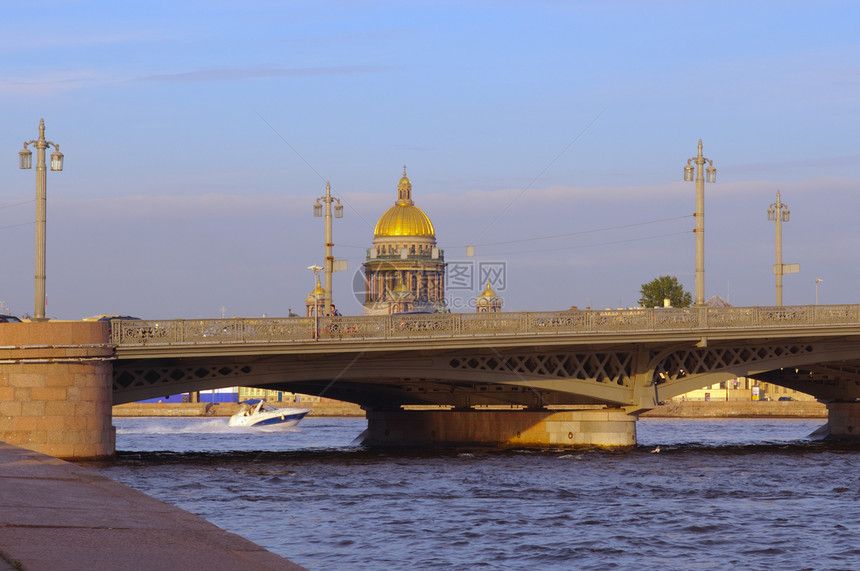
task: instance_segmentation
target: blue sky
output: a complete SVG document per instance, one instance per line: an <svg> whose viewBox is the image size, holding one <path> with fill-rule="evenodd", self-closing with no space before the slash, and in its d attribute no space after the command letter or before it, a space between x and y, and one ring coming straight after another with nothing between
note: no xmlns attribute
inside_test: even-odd
<svg viewBox="0 0 860 571"><path fill-rule="evenodd" d="M299 310L314 281L307 267L323 259L323 227L310 208L328 180L347 208L334 227L335 256L348 260L350 270L335 274L334 298L346 315L361 312L350 285L370 245L375 221L394 202L403 164L407 165L416 203L431 217L448 262L506 264L505 309L513 311L636 306L640 285L660 275L676 275L690 292L695 290L694 185L682 181L682 168L700 140L717 169L717 183L706 187L706 296L719 295L737 306L774 303L774 226L765 215L779 188L792 216L783 229L783 262L800 264L801 272L784 277L785 304L813 304L817 278L821 304L860 303L858 205L860 54L860 2L518 2L354 2L212 1L126 3L55 0L18 5L0 24L0 121L7 160L0 172L0 300L17 315L33 311L35 171L17 170L17 150L37 136L40 117L66 157L65 171L48 174L47 315L64 320L114 312L150 318L280 315ZM449 294L464 301L484 289L477 283ZM474 244L476 257L467 259L465 246Z"/></svg>

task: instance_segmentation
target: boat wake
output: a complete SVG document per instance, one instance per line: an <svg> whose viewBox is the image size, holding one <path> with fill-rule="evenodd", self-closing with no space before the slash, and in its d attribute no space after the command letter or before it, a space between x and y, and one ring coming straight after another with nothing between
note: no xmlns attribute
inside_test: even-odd
<svg viewBox="0 0 860 571"><path fill-rule="evenodd" d="M142 421L138 418L133 422L125 422L125 419L113 419L117 434L139 434L143 435L174 434L249 434L271 432L298 432L302 430L297 426L267 426L261 427L229 426L227 418L148 418Z"/></svg>

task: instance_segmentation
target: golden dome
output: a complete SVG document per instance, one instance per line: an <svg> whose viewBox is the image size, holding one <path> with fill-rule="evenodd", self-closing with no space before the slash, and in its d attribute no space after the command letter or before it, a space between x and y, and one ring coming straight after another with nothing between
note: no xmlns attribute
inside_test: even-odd
<svg viewBox="0 0 860 571"><path fill-rule="evenodd" d="M406 205L396 204L383 214L376 225L374 233L374 237L397 236L424 236L435 237L435 230L428 216L419 208L413 205Z"/></svg>
<svg viewBox="0 0 860 571"><path fill-rule="evenodd" d="M412 186L404 168L404 173L398 184L398 199L392 207L381 216L374 230L374 237L406 236L415 237L435 237L435 230L428 216L419 208L415 206L411 198L411 192Z"/></svg>
<svg viewBox="0 0 860 571"><path fill-rule="evenodd" d="M325 292L325 290L321 285L320 281L318 279L315 289L310 293L308 297L313 297L317 295L324 296Z"/></svg>
<svg viewBox="0 0 860 571"><path fill-rule="evenodd" d="M482 294L482 296L489 297L496 297L496 293L492 290L489 281L486 288Z"/></svg>

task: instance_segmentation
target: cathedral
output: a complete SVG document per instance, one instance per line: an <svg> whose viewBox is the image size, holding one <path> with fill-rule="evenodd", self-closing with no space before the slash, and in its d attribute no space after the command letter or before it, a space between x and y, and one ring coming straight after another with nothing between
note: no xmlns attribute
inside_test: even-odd
<svg viewBox="0 0 860 571"><path fill-rule="evenodd" d="M380 218L375 227L372 245L367 251L366 261L363 265L365 287L363 307L364 315L382 315L407 312L447 312L445 297L445 282L446 264L444 260L444 252L437 247L434 227L430 219L412 200L412 185L405 168L398 185L396 202ZM474 300L477 312L501 312L502 300L487 283L487 289ZM325 291L317 280L316 288L307 296L305 302L308 316L328 314L324 303Z"/></svg>
<svg viewBox="0 0 860 571"><path fill-rule="evenodd" d="M415 311L445 311L445 270L444 253L436 245L435 229L430 219L412 200L412 185L404 167L403 177L399 181L397 199L394 205L383 214L376 225L372 244L364 264L365 287L364 315L376 315Z"/></svg>

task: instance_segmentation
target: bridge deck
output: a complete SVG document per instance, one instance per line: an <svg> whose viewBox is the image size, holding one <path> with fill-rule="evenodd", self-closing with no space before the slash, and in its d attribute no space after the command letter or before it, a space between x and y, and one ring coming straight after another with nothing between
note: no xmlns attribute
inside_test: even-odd
<svg viewBox="0 0 860 571"><path fill-rule="evenodd" d="M141 321L114 321L110 340L116 345L119 359L163 350L172 354L196 347L191 353L202 354L207 346L218 346L217 352L222 355L229 345L236 345L236 351L288 352L305 351L316 353L329 351L414 349L416 340L424 341L423 345L436 347L462 347L482 340L496 346L520 346L528 344L661 343L692 340L703 345L710 339L767 338L860 334L860 305L802 306L674 309L578 310L560 312L408 315L345 317L303 318L251 318Z"/></svg>
<svg viewBox="0 0 860 571"><path fill-rule="evenodd" d="M794 388L830 402L852 400L860 395L860 305L824 306L612 310L529 313L407 315L355 317L141 321L115 321L111 325L117 360L114 366L114 403L211 388L240 385L325 395L377 409L419 404L465 407L505 405L531 408L553 405L612 405L637 410L651 408L659 401L696 388L744 376Z"/></svg>

